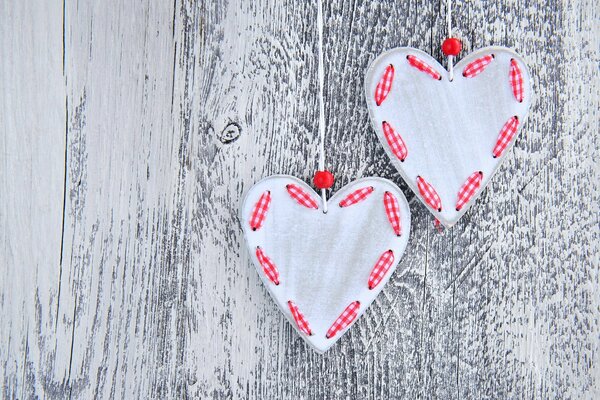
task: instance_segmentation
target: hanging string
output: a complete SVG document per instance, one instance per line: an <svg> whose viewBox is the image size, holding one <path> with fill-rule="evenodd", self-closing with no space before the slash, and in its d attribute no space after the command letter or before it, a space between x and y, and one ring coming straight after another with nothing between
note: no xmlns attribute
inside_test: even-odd
<svg viewBox="0 0 600 400"><path fill-rule="evenodd" d="M325 119L324 92L324 72L323 49L323 19L322 0L318 0L318 14L317 18L318 36L318 73L319 95L319 123L320 141L318 167L319 171L324 171L325 169ZM323 202L323 212L327 213L327 197L326 193L327 189L321 189L321 195Z"/></svg>
<svg viewBox="0 0 600 400"><path fill-rule="evenodd" d="M448 38L452 38L452 27L451 14L452 0L447 0L446 15L447 24ZM449 81L453 81L454 76L453 67L453 60L454 56L450 55L448 55L448 61Z"/></svg>

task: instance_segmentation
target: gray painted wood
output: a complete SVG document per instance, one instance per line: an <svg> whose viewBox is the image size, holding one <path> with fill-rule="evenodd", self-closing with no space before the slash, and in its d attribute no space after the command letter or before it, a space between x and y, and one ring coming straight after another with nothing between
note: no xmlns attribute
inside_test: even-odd
<svg viewBox="0 0 600 400"><path fill-rule="evenodd" d="M512 46L529 60L537 95L528 122L511 155L480 200L453 229L438 235L427 212L419 202L412 202L414 228L408 249L392 280L369 311L333 349L321 357L310 350L277 311L246 256L237 214L242 193L261 177L283 172L309 180L317 165L316 4L299 1L254 0L209 2L165 1L110 2L29 0L3 3L0 8L0 156L0 369L2 398L257 398L261 399L408 398L600 398L600 350L599 225L600 177L598 7L593 0L455 2L455 26L467 52L491 44ZM411 198L371 130L362 93L363 73L381 51L398 46L415 46L440 58L439 44L445 36L443 2L397 1L332 1L325 3L326 112L329 124L327 165L338 177L335 189L361 176L378 175L395 180Z"/></svg>

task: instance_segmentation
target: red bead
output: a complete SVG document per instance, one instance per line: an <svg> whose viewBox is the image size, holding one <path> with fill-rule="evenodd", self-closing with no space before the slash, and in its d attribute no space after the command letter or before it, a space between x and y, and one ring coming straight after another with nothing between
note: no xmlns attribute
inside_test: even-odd
<svg viewBox="0 0 600 400"><path fill-rule="evenodd" d="M462 48L462 45L460 40L456 38L448 38L443 42L442 47L442 52L447 56L457 56L460 52Z"/></svg>
<svg viewBox="0 0 600 400"><path fill-rule="evenodd" d="M326 170L324 171L318 171L315 173L313 181L315 186L319 189L328 189L332 187L334 182L334 177L332 173Z"/></svg>

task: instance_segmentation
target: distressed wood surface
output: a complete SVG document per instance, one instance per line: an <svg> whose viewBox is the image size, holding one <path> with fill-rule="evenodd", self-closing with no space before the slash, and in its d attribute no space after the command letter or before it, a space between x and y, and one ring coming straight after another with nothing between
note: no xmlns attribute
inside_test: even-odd
<svg viewBox="0 0 600 400"><path fill-rule="evenodd" d="M263 176L285 172L309 181L317 164L318 135L316 3L303 1L247 0L208 2L143 0L110 2L25 0L0 3L0 397L8 399L123 398L383 399L387 398L500 399L600 398L600 240L599 7L594 0L471 1L454 3L454 24L467 52L489 45L512 46L530 62L536 98L522 136L487 190L458 225L441 235L434 230L430 215L418 201L411 204L414 226L407 251L393 278L367 313L338 344L322 357L309 349L280 314L248 260L237 215L242 193ZM445 36L443 1L333 1L324 4L328 166L338 178L334 190L361 176L379 175L395 181L411 197L370 129L362 87L365 68L381 51L398 46L414 46L441 59L439 45Z"/></svg>

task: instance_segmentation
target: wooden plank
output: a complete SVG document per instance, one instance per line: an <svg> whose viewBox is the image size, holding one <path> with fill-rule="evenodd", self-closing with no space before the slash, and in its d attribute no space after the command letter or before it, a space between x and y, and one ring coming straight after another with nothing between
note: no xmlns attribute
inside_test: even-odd
<svg viewBox="0 0 600 400"><path fill-rule="evenodd" d="M39 2L4 2L0 7L0 112L0 334L0 398L29 398L44 391L44 374L52 368L47 362L48 342L52 340L57 322L57 313L60 269L65 146L65 97L63 71L63 44L62 3L58 1Z"/></svg>
<svg viewBox="0 0 600 400"><path fill-rule="evenodd" d="M454 24L467 52L491 44L513 46L531 62L537 96L523 136L485 194L454 229L438 235L425 208L412 201L413 230L408 249L395 275L368 312L340 342L322 357L311 351L281 316L249 262L239 225L238 208L244 191L260 178L275 173L288 173L309 181L317 165L318 135L316 4L290 0L196 2L177 0L170 2L42 2L4 5L0 18L2 51L0 124L7 133L0 142L5 167L0 170L0 219L3 248L0 261L0 283L0 314L10 322L0 324L2 398L304 398L592 398L600 396L600 319L598 206L600 193L598 98L598 9L591 0L561 1L456 2ZM365 69L380 52L396 46L415 46L441 59L439 45L445 36L444 2L380 2L331 0L324 4L326 77L327 165L338 177L334 190L361 176L382 175L405 187L370 129L362 88Z"/></svg>
<svg viewBox="0 0 600 400"><path fill-rule="evenodd" d="M174 40L173 5L166 2L138 2L102 3L65 2L65 41L68 120L67 189L67 216L65 221L64 258L58 324L53 346L57 349L51 378L56 387L56 397L90 398L179 397L185 375L178 375L185 341L181 339L179 323L185 310L180 297L190 284L184 275L180 255L187 250L179 241L185 233L178 220L181 159L178 150L183 132L174 129L173 100L176 44Z"/></svg>

